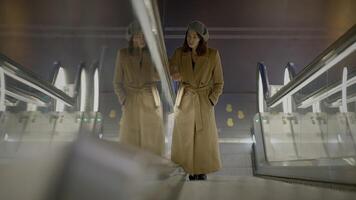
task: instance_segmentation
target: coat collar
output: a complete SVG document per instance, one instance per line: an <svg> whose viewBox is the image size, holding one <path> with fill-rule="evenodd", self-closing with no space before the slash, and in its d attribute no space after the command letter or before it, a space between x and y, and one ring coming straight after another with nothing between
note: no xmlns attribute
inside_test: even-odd
<svg viewBox="0 0 356 200"><path fill-rule="evenodd" d="M200 72L206 68L208 60L208 52L205 54L201 56L198 56L198 58L195 64L194 72L192 66L192 60L191 53L190 51L188 52L182 52L182 61L184 66L187 66L188 73L190 78L188 79L193 80L194 80L198 78L198 76L197 76ZM208 49L207 51L209 51Z"/></svg>
<svg viewBox="0 0 356 200"><path fill-rule="evenodd" d="M142 59L140 56L138 52L134 52L131 56L131 53L129 57L131 62L132 67L134 67L136 69L140 69L140 62L142 62L142 66L146 66L152 64L150 63L151 59L150 61L150 56L149 52L145 51L143 51L142 55Z"/></svg>

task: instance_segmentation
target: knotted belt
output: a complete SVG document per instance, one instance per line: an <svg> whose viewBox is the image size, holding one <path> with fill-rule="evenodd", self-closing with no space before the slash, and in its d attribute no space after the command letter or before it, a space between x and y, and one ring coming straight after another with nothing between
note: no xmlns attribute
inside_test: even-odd
<svg viewBox="0 0 356 200"><path fill-rule="evenodd" d="M127 91L125 92L137 94L144 93L152 93L154 100L156 108L160 106L160 96L157 89L155 85L146 85L142 87L136 87L126 86L123 88Z"/></svg>
<svg viewBox="0 0 356 200"><path fill-rule="evenodd" d="M182 82L179 90L177 94L176 101L176 106L179 108L181 104L182 98L183 97L185 93L189 92L193 94L192 96L193 100L194 107L195 111L195 118L196 126L196 130L199 131L203 129L203 125L201 108L200 104L199 95L198 93L202 91L210 90L212 88L209 85L201 87L194 87L189 84L183 83Z"/></svg>

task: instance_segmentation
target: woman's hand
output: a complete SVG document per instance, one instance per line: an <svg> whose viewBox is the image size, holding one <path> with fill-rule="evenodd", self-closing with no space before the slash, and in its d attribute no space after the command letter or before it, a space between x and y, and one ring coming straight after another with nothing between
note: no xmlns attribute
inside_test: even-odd
<svg viewBox="0 0 356 200"><path fill-rule="evenodd" d="M172 74L172 79L176 81L181 81L182 78L179 72L176 72Z"/></svg>

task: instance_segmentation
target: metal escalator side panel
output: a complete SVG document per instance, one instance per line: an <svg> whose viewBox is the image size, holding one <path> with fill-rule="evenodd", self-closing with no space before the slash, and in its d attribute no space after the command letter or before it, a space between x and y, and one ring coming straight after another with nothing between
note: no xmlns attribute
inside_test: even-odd
<svg viewBox="0 0 356 200"><path fill-rule="evenodd" d="M297 147L299 154L299 159L315 159L324 158L328 157L327 150L324 145L325 141L323 138L323 134L321 126L323 126L326 124L320 123L320 113L311 113L304 114L296 114L299 123L293 126L299 127L293 131L296 133L296 139ZM325 113L323 113L323 114L325 118Z"/></svg>

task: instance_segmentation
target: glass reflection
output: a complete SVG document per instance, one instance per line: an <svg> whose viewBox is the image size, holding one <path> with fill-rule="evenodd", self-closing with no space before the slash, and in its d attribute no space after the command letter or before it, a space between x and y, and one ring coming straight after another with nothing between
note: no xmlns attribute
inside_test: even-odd
<svg viewBox="0 0 356 200"><path fill-rule="evenodd" d="M164 145L163 122L162 106L159 93L157 87L157 83L159 80L158 74L151 59L141 28L138 22L134 20L128 27L127 33L128 47L120 49L117 56L114 80L114 88L122 107L122 115L120 121L119 136L122 143L133 145L137 147L145 149L158 155L163 155Z"/></svg>
<svg viewBox="0 0 356 200"><path fill-rule="evenodd" d="M356 87L355 80L356 76L355 71L356 67L348 67L354 60L355 53L352 53L339 64L322 74L300 90L292 95L292 112L285 112L281 104L273 108L269 108L271 112L261 113L266 149L266 153L268 161L290 161L315 160L314 164L331 166L336 165L355 165L354 161L356 154L356 128L355 95Z"/></svg>

